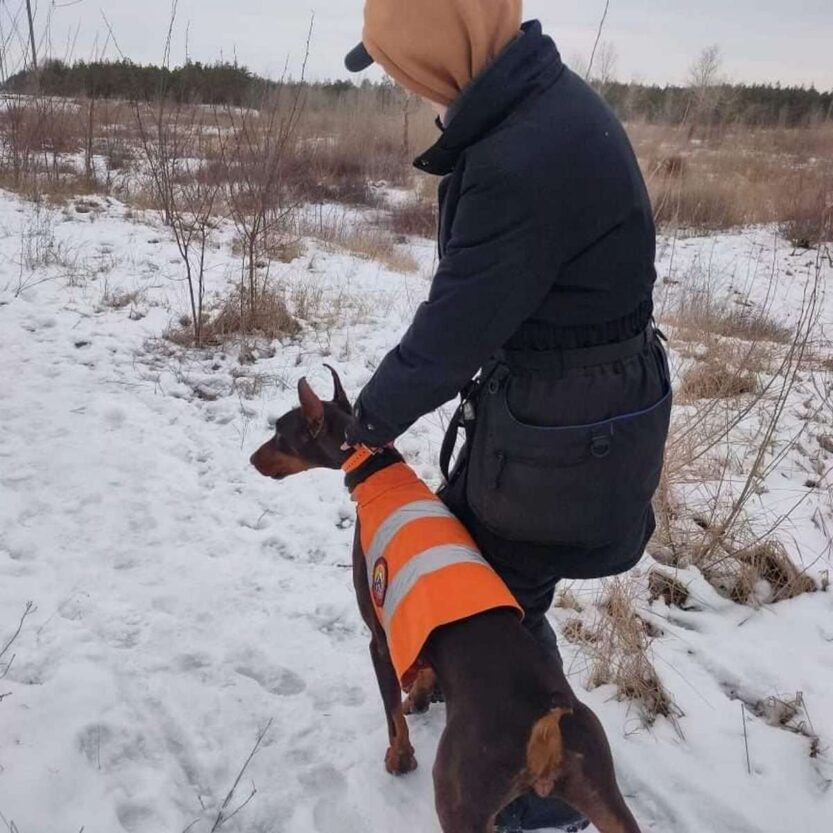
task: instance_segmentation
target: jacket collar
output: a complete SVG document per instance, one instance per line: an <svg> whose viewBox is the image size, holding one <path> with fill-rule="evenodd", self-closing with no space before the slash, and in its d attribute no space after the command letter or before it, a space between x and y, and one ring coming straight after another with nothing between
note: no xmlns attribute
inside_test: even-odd
<svg viewBox="0 0 833 833"><path fill-rule="evenodd" d="M419 170L436 175L444 175L451 172L464 151L496 126L525 98L548 87L557 80L564 68L560 55L552 39L544 35L539 21L531 21L524 24L521 33L488 68L467 87L449 109L443 134L436 144L416 159L414 164Z"/></svg>

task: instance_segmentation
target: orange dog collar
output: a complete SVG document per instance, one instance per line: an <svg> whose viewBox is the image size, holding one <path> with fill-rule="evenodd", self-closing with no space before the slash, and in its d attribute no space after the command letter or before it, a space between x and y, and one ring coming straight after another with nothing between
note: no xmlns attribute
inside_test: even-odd
<svg viewBox="0 0 833 833"><path fill-rule="evenodd" d="M374 456L374 451L363 445L355 448L353 453L345 462L342 466L342 470L345 474L349 474L355 471L359 468L366 462Z"/></svg>

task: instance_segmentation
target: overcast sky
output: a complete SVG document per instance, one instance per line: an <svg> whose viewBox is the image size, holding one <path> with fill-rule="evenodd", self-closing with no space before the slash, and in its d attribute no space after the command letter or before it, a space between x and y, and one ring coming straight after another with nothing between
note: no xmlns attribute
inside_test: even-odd
<svg viewBox="0 0 833 833"><path fill-rule="evenodd" d="M833 87L833 0L612 0L604 37L617 47L617 78L674 83L684 81L691 61L703 47L716 43L723 49L725 74L735 81L765 81ZM240 62L261 73L280 75L287 61L297 76L311 12L317 16L307 76L316 79L344 77L342 54L359 39L363 0L180 0L172 56L176 64L184 60L187 39L192 60L232 59L236 55ZM135 61L161 61L172 0L35 0L37 32L51 31L51 53L62 58L71 50L73 58L88 58L103 47L108 36L101 10L109 18L122 52ZM567 59L590 54L605 0L525 0L525 17L541 19ZM20 37L13 34L25 32L24 0L0 0L3 40L10 38L5 64L12 71L20 66ZM108 58L118 56L112 44L107 49Z"/></svg>

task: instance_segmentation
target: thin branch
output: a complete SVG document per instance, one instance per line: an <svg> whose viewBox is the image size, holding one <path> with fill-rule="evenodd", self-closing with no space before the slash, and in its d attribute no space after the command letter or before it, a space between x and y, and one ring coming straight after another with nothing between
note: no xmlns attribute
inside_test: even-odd
<svg viewBox="0 0 833 833"><path fill-rule="evenodd" d="M604 11L600 22L596 38L589 62L585 78L585 80L589 81L594 61L604 28L609 11L610 4L610 0L606 0Z"/></svg>
<svg viewBox="0 0 833 833"><path fill-rule="evenodd" d="M26 603L24 611L20 618L19 623L16 630L0 651L0 660L6 654L21 632L24 623L26 619L34 610L33 602L30 601ZM13 656L6 666L5 670L0 675L0 680L7 673L15 656Z"/></svg>
<svg viewBox="0 0 833 833"><path fill-rule="evenodd" d="M126 59L126 55L122 50L119 44L112 26L103 9L101 9L100 12L108 31L108 36L112 41L117 51L122 58L122 59ZM102 48L102 55L104 50ZM104 48L106 49L106 43Z"/></svg>
<svg viewBox="0 0 833 833"><path fill-rule="evenodd" d="M227 794L218 812L217 816L211 829L210 833L216 833L223 825L227 821L239 812L252 799L256 792L254 786L249 798L228 816L225 815L225 810L229 805L239 784L243 777L248 767L261 745L266 735L271 728L274 719L271 717L267 724L259 733L255 743L248 757L239 772L231 788Z"/></svg>

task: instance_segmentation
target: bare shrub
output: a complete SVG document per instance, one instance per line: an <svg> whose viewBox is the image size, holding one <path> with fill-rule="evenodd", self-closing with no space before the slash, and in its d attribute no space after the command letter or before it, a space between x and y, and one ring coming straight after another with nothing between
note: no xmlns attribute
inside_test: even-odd
<svg viewBox="0 0 833 833"><path fill-rule="evenodd" d="M290 313L282 292L269 285L261 287L254 310L250 307L247 293L242 295L238 284L230 293L219 301L213 309L204 311L204 317L200 328L203 345L220 345L230 339L245 336L258 336L271 340L296 336L300 330L300 324ZM193 322L185 317L165 335L169 340L179 345L190 346L193 342Z"/></svg>
<svg viewBox="0 0 833 833"><path fill-rule="evenodd" d="M144 158L149 174L149 189L166 224L170 227L185 271L190 303L193 342L200 347L203 341L202 327L205 292L205 259L208 245L217 224L214 215L220 186L196 176L204 155L205 131L197 108L185 108L169 99L167 92L163 90L153 111L149 113L141 103L135 102L134 107Z"/></svg>
<svg viewBox="0 0 833 833"><path fill-rule="evenodd" d="M0 112L0 146L2 153L3 184L29 198L38 198L56 191L66 192L67 181L80 180L79 172L68 161L67 157L81 150L82 136L77 119L77 105L73 100L37 95L9 95L4 98L4 106Z"/></svg>

